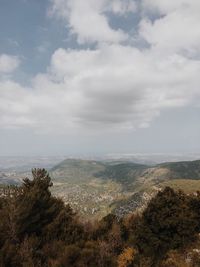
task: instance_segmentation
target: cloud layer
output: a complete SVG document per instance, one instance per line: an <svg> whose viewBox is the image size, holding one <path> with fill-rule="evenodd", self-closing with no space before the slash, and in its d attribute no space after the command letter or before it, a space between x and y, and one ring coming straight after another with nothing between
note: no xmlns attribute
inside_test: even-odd
<svg viewBox="0 0 200 267"><path fill-rule="evenodd" d="M31 87L26 88L10 79L1 76L0 83L0 128L27 127L44 132L51 131L64 132L90 129L103 130L115 130L132 129L148 127L152 120L158 116L163 109L193 105L199 105L200 89L200 63L199 59L200 51L200 31L198 26L200 22L200 5L198 0L191 1L187 0L165 1L144 0L139 7L136 1L104 0L51 0L50 14L62 20L70 29L71 34L75 34L78 43L88 45L88 49L68 49L58 48L52 56L50 65L46 73L40 74L33 78ZM126 18L127 14L134 16L135 12L141 12L141 19L138 25L135 25L136 35L132 36L123 30L111 27L109 21L111 15ZM10 72L16 69L20 62L15 58L3 55L0 58L0 73ZM146 43L145 48L132 45L131 39L137 39ZM152 21L152 14L156 18Z"/></svg>

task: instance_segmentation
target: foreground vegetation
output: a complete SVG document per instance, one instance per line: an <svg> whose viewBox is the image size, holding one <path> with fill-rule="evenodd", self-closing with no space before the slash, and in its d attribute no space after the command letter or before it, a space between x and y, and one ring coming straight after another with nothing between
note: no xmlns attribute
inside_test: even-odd
<svg viewBox="0 0 200 267"><path fill-rule="evenodd" d="M200 243L199 239L200 225L200 193L188 195L180 191L176 192L169 187L165 188L152 199L142 214L133 214L119 219L115 215L109 214L101 220L94 223L81 221L69 205L65 205L62 200L52 196L49 189L52 185L50 177L45 170L34 169L32 180L25 179L21 187L13 188L2 191L0 199L0 267L7 267L111 267L200 267Z"/></svg>

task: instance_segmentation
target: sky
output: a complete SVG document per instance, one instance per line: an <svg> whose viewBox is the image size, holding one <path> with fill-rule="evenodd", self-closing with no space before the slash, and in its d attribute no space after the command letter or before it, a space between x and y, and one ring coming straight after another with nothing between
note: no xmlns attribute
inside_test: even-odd
<svg viewBox="0 0 200 267"><path fill-rule="evenodd" d="M111 153L199 153L200 147L200 0L194 0L65 0L0 0L0 156L65 155L105 155Z"/></svg>

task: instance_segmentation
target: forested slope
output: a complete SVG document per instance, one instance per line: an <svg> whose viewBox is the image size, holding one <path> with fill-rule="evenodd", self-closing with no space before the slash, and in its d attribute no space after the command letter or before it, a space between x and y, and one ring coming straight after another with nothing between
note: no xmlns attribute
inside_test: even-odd
<svg viewBox="0 0 200 267"><path fill-rule="evenodd" d="M0 200L0 267L7 267L101 267L194 267L198 267L200 262L200 256L199 252L200 246L199 234L200 230L200 193L187 195L180 191L176 192L168 186L151 199L143 212L139 213L133 213L120 219L111 214L94 223L84 221L73 211L69 205L65 205L62 200L52 196L49 189L52 185L51 178L45 170L34 169L32 180L26 179L20 187L9 188L6 193L1 195Z"/></svg>

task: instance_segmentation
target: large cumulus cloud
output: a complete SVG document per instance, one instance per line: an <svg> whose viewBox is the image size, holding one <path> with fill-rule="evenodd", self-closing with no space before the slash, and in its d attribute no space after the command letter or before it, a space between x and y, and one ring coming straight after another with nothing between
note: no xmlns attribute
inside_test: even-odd
<svg viewBox="0 0 200 267"><path fill-rule="evenodd" d="M127 1L87 0L83 2L78 0L52 0L51 14L63 19L70 28L72 33L76 34L77 42L96 45L92 48L82 49L68 49L58 48L52 56L50 65L47 72L34 77L30 88L26 88L10 79L0 78L0 127L28 127L40 131L56 131L61 132L83 130L111 130L134 129L141 127L148 127L152 120L158 116L162 110L190 105L199 105L200 90L199 86L200 82L199 39L200 7L197 1L178 0L171 3L164 1L142 1L141 6L137 6L135 1ZM118 16L124 16L128 13L141 9L141 18L136 36L132 36L121 29L113 29L109 23L109 11ZM128 42L132 37L146 41L147 46L139 48ZM185 31L182 30L181 25L185 25Z"/></svg>

